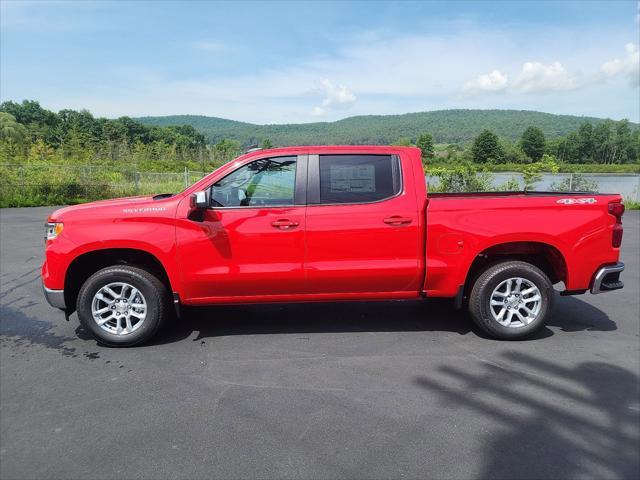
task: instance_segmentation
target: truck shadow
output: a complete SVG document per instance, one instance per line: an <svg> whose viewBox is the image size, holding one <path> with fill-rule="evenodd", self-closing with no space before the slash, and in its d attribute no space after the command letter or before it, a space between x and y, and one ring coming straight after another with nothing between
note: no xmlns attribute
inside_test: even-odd
<svg viewBox="0 0 640 480"><path fill-rule="evenodd" d="M216 336L303 333L375 332L428 331L454 332L460 335L472 334L479 337L488 338L484 332L475 326L465 310L456 310L450 300L440 299L418 301L354 302L263 305L243 305L189 308L184 308L181 317L149 344L155 345L180 341L198 332L193 341ZM571 332L584 330L605 331L616 330L616 325L604 312L585 302L573 297L558 298L554 314L547 325ZM551 336L554 332L549 328L545 328L526 340L535 340Z"/></svg>
<svg viewBox="0 0 640 480"><path fill-rule="evenodd" d="M640 402L638 397L639 377L631 371L603 362L588 362L570 366L560 365L521 352L507 351L487 362L482 362L470 369L448 365L440 367L428 376L415 376L413 383L426 391L425 402L438 402L456 417L462 426L468 418L470 430L477 429L484 438L473 437L481 446L482 467L476 478L498 479L579 478L637 478L640 474Z"/></svg>
<svg viewBox="0 0 640 480"><path fill-rule="evenodd" d="M589 331L612 331L617 329L616 323L610 319L606 313L581 299L579 296L574 296L565 297L557 296L555 305L552 317L548 321L547 325L557 327L566 332Z"/></svg>

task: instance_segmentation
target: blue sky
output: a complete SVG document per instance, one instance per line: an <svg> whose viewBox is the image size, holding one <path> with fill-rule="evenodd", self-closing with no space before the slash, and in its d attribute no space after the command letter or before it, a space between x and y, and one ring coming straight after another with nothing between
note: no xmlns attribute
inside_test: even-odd
<svg viewBox="0 0 640 480"><path fill-rule="evenodd" d="M636 1L466 2L189 2L152 1L127 2L32 2L0 0L0 100L34 99L50 110L86 108L97 116L199 114L259 123L290 123L334 120L354 115L399 113L454 108L506 108L640 120L639 71L638 54L640 11Z"/></svg>

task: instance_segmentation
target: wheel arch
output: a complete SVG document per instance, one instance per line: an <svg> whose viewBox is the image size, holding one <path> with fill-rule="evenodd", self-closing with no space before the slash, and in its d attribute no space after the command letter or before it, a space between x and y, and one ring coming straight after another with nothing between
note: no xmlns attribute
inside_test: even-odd
<svg viewBox="0 0 640 480"><path fill-rule="evenodd" d="M567 283L568 270L565 257L558 248L548 243L533 241L516 241L496 244L486 248L475 257L466 275L464 286L464 295L468 294L478 276L490 266L500 262L511 260L518 260L533 264L545 273L553 284L561 282Z"/></svg>
<svg viewBox="0 0 640 480"><path fill-rule="evenodd" d="M145 250L128 248L108 248L89 251L77 256L70 264L66 272L64 282L64 289L65 303L67 307L67 315L75 311L76 300L81 287L90 276L103 268L116 265L130 265L145 269L156 276L166 287L169 292L173 291L166 269L160 260L153 254Z"/></svg>

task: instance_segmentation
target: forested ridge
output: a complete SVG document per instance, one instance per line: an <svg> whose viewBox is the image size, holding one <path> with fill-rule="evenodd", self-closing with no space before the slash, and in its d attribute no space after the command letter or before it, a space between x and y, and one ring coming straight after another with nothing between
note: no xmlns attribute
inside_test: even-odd
<svg viewBox="0 0 640 480"><path fill-rule="evenodd" d="M216 143L222 139L236 140L243 144L258 144L266 137L275 145L332 144L389 144L403 137L415 142L418 136L425 131L431 133L436 143L467 144L485 129L489 129L505 140L517 141L528 126L537 126L549 138L563 136L577 129L586 121L596 126L606 120L599 118L552 114L533 111L505 110L465 110L459 109L389 115L356 116L333 122L260 125L205 116L185 115L137 118L146 125L162 126L175 125L189 125L205 135L209 143ZM638 124L632 124L632 128L638 128Z"/></svg>
<svg viewBox="0 0 640 480"><path fill-rule="evenodd" d="M100 163L134 165L141 170L178 171L183 168L198 168L204 172L235 157L249 146L258 145L264 147L312 144L391 144L420 146L430 163L474 162L491 168L509 165L523 165L540 160L544 153L560 164L589 164L619 166L638 163L640 155L640 128L626 119L619 121L526 111L502 110L450 110L383 116L361 116L328 123L273 125L257 125L204 116L184 116L105 119L94 117L89 111L64 109L56 113L43 108L37 101L26 100L20 103L10 101L0 104L0 163L10 164L37 161L86 165Z"/></svg>

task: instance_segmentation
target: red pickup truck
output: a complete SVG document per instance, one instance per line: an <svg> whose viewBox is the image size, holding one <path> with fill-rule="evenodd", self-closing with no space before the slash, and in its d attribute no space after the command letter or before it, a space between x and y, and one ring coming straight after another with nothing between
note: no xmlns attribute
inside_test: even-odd
<svg viewBox="0 0 640 480"><path fill-rule="evenodd" d="M103 344L128 347L150 339L169 316L179 314L180 306L240 303L395 300L450 296L458 307L466 306L475 322L494 338L519 339L544 326L554 300L554 284L561 284L561 294L598 293L622 288L619 258L624 207L619 194L511 192L467 194L428 194L419 149L409 147L351 146L287 147L250 152L227 164L179 194L116 199L63 208L52 213L46 225L46 259L41 272L46 300L69 315L77 310L80 323Z"/></svg>

